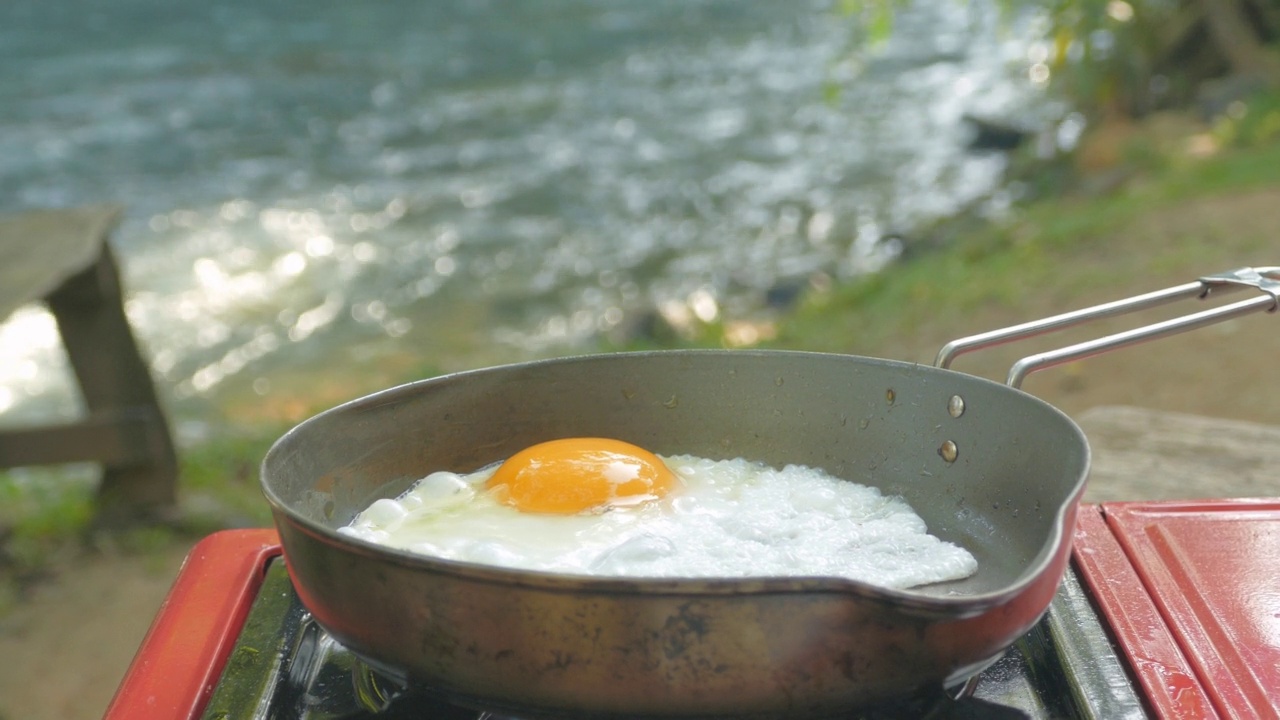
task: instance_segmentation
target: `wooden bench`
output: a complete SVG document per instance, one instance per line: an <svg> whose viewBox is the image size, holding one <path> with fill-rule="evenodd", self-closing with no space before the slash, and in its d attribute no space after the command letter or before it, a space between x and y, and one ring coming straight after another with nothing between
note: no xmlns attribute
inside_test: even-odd
<svg viewBox="0 0 1280 720"><path fill-rule="evenodd" d="M142 358L124 311L119 272L108 240L123 212L118 206L94 206L73 209L32 211L0 217L0 321L27 303L43 302L53 314L83 399L86 417L78 423L0 430L0 468L85 462L98 463L103 469L99 493L98 519L111 522L149 516L176 505L177 460L167 421L158 400L147 363Z"/></svg>

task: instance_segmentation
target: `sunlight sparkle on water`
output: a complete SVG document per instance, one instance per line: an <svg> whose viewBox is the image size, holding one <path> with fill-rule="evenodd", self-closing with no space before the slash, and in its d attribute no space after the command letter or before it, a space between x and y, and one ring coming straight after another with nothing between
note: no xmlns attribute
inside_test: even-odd
<svg viewBox="0 0 1280 720"><path fill-rule="evenodd" d="M156 371L174 383L177 397L207 393L249 365L288 344L305 341L349 311L354 318L375 324L388 337L402 337L412 328L412 321L391 314L382 300L355 302L348 308L346 294L334 292L316 296L314 283L299 283L302 278L329 277L337 282L357 275L362 267L383 258L377 245L366 241L352 242L327 232L334 219L317 210L258 206L247 201L233 199L208 212L178 211L151 218L147 228L163 234L180 225L191 229L190 249L202 253L188 258L191 283L166 302L163 294L143 290L130 299L130 315L142 330L164 326L170 330L154 350ZM184 370L175 345L200 348L213 355L199 365ZM390 201L383 210L365 216L383 226L406 213L405 201ZM288 298L295 307L272 311L282 298ZM451 272L449 258L440 267ZM186 330L186 337L178 337L174 330ZM445 241L456 245L456 238Z"/></svg>
<svg viewBox="0 0 1280 720"><path fill-rule="evenodd" d="M30 306L15 311L0 327L0 348L22 348L23 355L0 363L0 411L8 410L28 398L38 397L52 389L68 384L69 378L65 377L66 359L54 317L42 307Z"/></svg>
<svg viewBox="0 0 1280 720"><path fill-rule="evenodd" d="M286 278L299 276L306 270L307 262L306 258L302 253L296 252L290 252L277 259L273 264L272 268L273 272L282 277Z"/></svg>
<svg viewBox="0 0 1280 720"><path fill-rule="evenodd" d="M299 360L362 346L375 358L395 339L397 350L459 366L583 348L580 343L665 307L693 321L737 322L777 284L793 286L815 273L842 281L893 255L892 233L966 205L990 190L1000 163L963 152L962 114L1016 118L1029 94L1025 32L1000 21L990 1L936 0L911 4L882 48L851 57L847 28L831 21L830 2L734 2L731 14L686 9L682 3L633 3L630 29L596 27L596 2L573 0L551 12L520 9L522 34L500 48L486 42L508 34L511 13L462 13L448 20L423 4L363 11L353 25L343 4L308 5L296 22L281 12L280 32L244 33L262 19L261 4L246 0L184 6L178 14L200 29L199 42L184 42L181 23L160 25L145 39L126 31L147 2L120 0L95 33L120 40L131 52L114 55L69 34L0 74L0 95L19 93L30 76L46 79L48 98L7 105L0 179L15 187L12 206L119 200L129 207L118 233L130 319L166 390L201 395L239 371L263 378L275 365L253 360L306 343ZM45 384L59 348L49 317L40 340L22 315L0 329L0 384L18 407ZM136 65L149 43L168 47L164 67ZM309 58L324 47L320 64L302 69L286 59ZM1117 21L1135 6L1115 0L1107 8ZM840 85L840 98L825 101L824 86ZM39 377L15 377L31 361Z"/></svg>

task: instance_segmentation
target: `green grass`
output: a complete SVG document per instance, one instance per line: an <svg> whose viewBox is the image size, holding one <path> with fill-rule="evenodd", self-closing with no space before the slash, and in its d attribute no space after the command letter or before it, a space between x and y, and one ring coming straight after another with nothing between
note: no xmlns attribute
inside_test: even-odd
<svg viewBox="0 0 1280 720"><path fill-rule="evenodd" d="M1073 280L1099 287L1128 287L1127 279L1135 269L1129 264L1106 262L1111 245L1146 218L1188 201L1280 185L1280 140L1260 146L1228 149L1209 159L1165 164L1157 175L1141 178L1128 189L1102 197L1064 197L1039 201L1020 209L1011 220L967 229L954 237L946 247L895 265L891 271L871 276L810 297L798 310L781 322L776 346L859 353L861 347L882 347L888 339L928 323L941 324L959 320L977 308L998 305L1013 307L1041 287L1051 286L1063 260L1093 254L1100 258L1094 270ZM1147 257L1143 269L1159 269L1160 257ZM1185 259L1187 253L1209 252L1190 246L1177 248Z"/></svg>
<svg viewBox="0 0 1280 720"><path fill-rule="evenodd" d="M62 469L38 468L22 469L0 474L0 530L8 534L3 549L3 561L21 572L29 571L40 564L40 559L68 537L73 536L87 526L93 514L94 476L91 467L70 466Z"/></svg>
<svg viewBox="0 0 1280 720"><path fill-rule="evenodd" d="M218 436L184 450L181 457L181 478L184 508L187 512L186 523L205 528L236 526L266 526L271 524L271 516L259 486L259 465L272 443L289 428L282 425L269 425L242 430L233 435Z"/></svg>

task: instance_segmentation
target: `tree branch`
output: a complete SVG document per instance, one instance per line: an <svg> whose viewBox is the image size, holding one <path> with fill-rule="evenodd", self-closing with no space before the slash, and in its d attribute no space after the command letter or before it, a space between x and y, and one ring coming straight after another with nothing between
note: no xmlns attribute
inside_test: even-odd
<svg viewBox="0 0 1280 720"><path fill-rule="evenodd" d="M1280 61L1263 46L1249 21L1241 0L1198 0L1208 27L1210 35L1218 49L1227 60L1234 74L1258 76L1273 87L1280 83Z"/></svg>

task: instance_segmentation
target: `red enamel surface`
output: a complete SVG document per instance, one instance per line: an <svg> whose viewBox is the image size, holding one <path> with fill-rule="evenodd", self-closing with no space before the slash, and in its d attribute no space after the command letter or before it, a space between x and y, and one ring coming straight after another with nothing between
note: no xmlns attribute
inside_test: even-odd
<svg viewBox="0 0 1280 720"><path fill-rule="evenodd" d="M104 720L133 720L144 718L182 719L200 717L262 581L268 559L280 553L279 539L273 530L241 530L216 533L200 541L192 550L106 712Z"/></svg>
<svg viewBox="0 0 1280 720"><path fill-rule="evenodd" d="M1239 500L1186 503L1122 503L1082 507L1075 535L1074 561L1112 630L1154 711L1163 718L1280 718L1280 524L1280 500ZM105 720L195 718L201 714L261 584L267 562L282 551L274 530L242 530L217 533L201 541L191 552L105 715Z"/></svg>
<svg viewBox="0 0 1280 720"><path fill-rule="evenodd" d="M1107 522L1221 715L1234 718L1280 718L1280 597L1280 500L1230 500L1207 502L1107 504L1103 509Z"/></svg>
<svg viewBox="0 0 1280 720"><path fill-rule="evenodd" d="M1209 695L1175 639L1097 506L1083 506L1081 510L1074 538L1074 559L1079 573L1116 637L1133 672L1152 708L1162 718L1219 718Z"/></svg>

